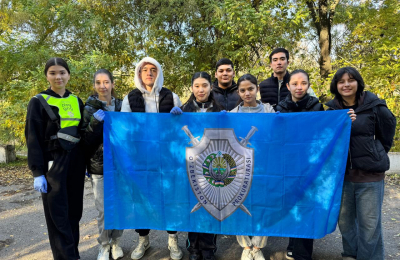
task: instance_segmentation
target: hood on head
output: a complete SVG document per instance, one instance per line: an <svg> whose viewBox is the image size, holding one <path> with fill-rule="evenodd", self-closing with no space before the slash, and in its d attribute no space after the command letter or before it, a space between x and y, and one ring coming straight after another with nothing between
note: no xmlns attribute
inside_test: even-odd
<svg viewBox="0 0 400 260"><path fill-rule="evenodd" d="M163 85L164 78L163 77L163 72L160 64L154 59L150 57L144 57L137 65L135 71L135 77L134 79L135 87L139 89L142 93L154 93L158 94L160 91ZM140 72L141 68L147 63L148 63L152 64L157 67L157 76L153 87L151 92L147 91L145 86L142 81L140 76Z"/></svg>

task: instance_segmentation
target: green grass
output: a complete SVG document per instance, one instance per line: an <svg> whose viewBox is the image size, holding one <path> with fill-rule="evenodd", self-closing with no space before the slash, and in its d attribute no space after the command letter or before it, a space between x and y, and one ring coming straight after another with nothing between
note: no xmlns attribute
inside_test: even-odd
<svg viewBox="0 0 400 260"><path fill-rule="evenodd" d="M27 157L25 156L21 156L17 155L17 157L15 161L8 163L0 163L0 168L3 168L13 166L21 167L22 166L27 166Z"/></svg>

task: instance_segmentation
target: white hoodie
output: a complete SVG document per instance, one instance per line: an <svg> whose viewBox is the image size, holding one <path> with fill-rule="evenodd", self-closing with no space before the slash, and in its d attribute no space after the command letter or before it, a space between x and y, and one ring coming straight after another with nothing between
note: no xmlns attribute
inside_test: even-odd
<svg viewBox="0 0 400 260"><path fill-rule="evenodd" d="M164 77L163 76L163 72L160 64L154 59L150 57L145 57L140 61L136 67L135 72L134 83L135 81L135 87L141 91L144 99L145 107L145 112L158 113L159 107L158 108L159 102L159 94L163 86ZM142 81L140 75L140 71L142 67L143 67L145 63L150 63L157 67L157 76L151 92L148 91ZM124 97L122 105L121 112L132 112L129 104L128 95ZM174 92L173 95L174 106L180 107L182 104L178 96Z"/></svg>

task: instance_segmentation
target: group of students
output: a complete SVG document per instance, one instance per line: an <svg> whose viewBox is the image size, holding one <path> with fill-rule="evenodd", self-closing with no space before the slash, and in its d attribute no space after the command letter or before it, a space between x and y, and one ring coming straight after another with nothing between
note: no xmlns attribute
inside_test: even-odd
<svg viewBox="0 0 400 260"><path fill-rule="evenodd" d="M115 86L113 76L108 70L100 69L94 75L94 91L85 104L65 88L71 75L68 65L62 58L52 58L46 64L44 73L51 87L31 99L28 106L25 133L28 150L28 163L34 177L34 188L41 192L51 248L54 259L80 260L78 248L79 238L79 222L82 215L85 171L91 178L96 208L98 212L99 248L98 260L123 258L123 250L118 244L124 230L104 230L104 192L103 171L103 129L104 111L128 112L165 113L178 114L192 112L272 113L278 111L282 113L324 111L323 106L312 91L308 74L302 70L287 71L289 52L283 48L276 48L269 57L273 75L259 84L253 75L245 74L234 83L235 72L233 63L227 58L217 61L214 84L207 72L196 72L191 79L191 96L183 106L178 96L163 86L163 74L161 66L154 58L146 57L137 64L134 79L136 88L121 100L115 96ZM364 90L365 84L358 70L345 66L336 72L329 88L335 98L325 105L330 109L347 109L352 122L351 135L338 225L342 234L343 250L343 259L385 259L381 223L381 212L383 197L385 171L389 169L389 160L387 154L391 147L395 131L396 119L387 107L385 102L372 93ZM189 232L186 244L190 260L215 259L216 234ZM267 245L267 237L236 236L243 249L241 260L264 259L261 249ZM286 259L312 259L313 239L289 238ZM148 229L136 229L139 236L138 244L131 254L132 259L141 259L150 245ZM183 253L179 246L176 231L168 231L168 247L172 259L182 259ZM257 99L257 92L261 92L261 101Z"/></svg>

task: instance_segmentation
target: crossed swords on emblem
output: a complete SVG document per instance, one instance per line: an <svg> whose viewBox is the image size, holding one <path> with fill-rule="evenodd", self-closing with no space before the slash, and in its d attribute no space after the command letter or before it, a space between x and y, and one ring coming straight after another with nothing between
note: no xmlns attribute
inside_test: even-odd
<svg viewBox="0 0 400 260"><path fill-rule="evenodd" d="M250 138L254 135L256 131L258 131L257 127L253 126L252 126L251 130L248 133L245 138L239 137L241 139L240 144L245 147L249 144L251 145L250 141L249 143ZM201 137L194 137L187 125L186 125L182 127L182 130L187 134L191 141L187 144L193 144L193 146L195 146L199 144L200 142L198 139ZM242 204L240 204L239 208L244 211L244 212L250 216L252 216L249 210ZM199 201L193 208L191 211L191 213L195 212L196 211L202 207L202 205Z"/></svg>

